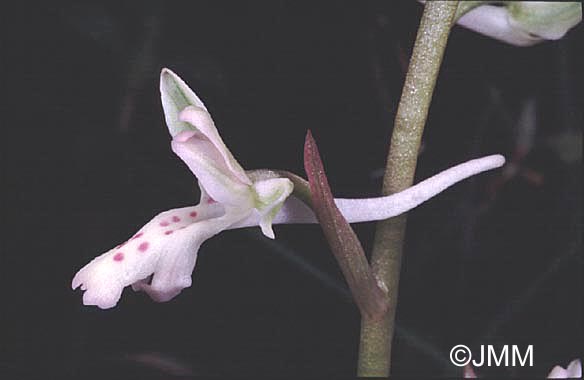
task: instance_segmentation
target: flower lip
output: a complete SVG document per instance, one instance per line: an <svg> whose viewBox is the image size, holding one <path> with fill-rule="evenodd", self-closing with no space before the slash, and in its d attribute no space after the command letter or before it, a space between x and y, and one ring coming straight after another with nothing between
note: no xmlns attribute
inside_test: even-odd
<svg viewBox="0 0 584 380"><path fill-rule="evenodd" d="M112 308L117 304L125 287L132 286L136 290L146 291L154 301L163 302L169 300L191 285L191 275L195 265L199 248L204 241L227 228L238 218L246 215L226 215L223 206L217 203L207 203L194 206L169 210L158 215L138 231L132 238L97 257L77 272L71 283L73 289L80 287L83 292L83 304L94 305L104 309Z"/></svg>

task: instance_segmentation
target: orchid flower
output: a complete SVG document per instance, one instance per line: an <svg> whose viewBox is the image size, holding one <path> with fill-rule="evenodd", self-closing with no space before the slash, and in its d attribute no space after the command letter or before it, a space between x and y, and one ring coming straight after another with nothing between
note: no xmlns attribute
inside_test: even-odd
<svg viewBox="0 0 584 380"><path fill-rule="evenodd" d="M456 24L473 31L506 43L517 46L530 46L544 41L561 39L567 32L582 21L582 2L517 1L496 1L468 0L470 1L460 1L456 17ZM422 4L427 0L417 0Z"/></svg>
<svg viewBox="0 0 584 380"><path fill-rule="evenodd" d="M571 378L582 379L582 366L580 360L576 359L571 362L566 369L558 365L553 368L546 378L550 379L566 379ZM471 365L466 365L463 371L463 378L477 378L477 376L473 369Z"/></svg>
<svg viewBox="0 0 584 380"><path fill-rule="evenodd" d="M254 211L259 224L265 236L274 237L270 220L294 188L292 182L285 178L270 178L253 182L234 158L223 142L206 108L193 92L170 86L167 78L171 77L173 86L187 86L170 71L163 71L161 85L162 98L167 122L172 138L171 148L182 159L197 178L201 193L200 203L196 206L174 209L159 214L138 231L132 238L96 258L77 273L72 282L72 287L84 290L83 302L87 305L96 305L102 308L110 308L116 305L124 288L130 284L136 290L146 291L155 301L168 301L191 284L191 274L195 265L198 249L204 241L250 215ZM177 96L190 104L177 113Z"/></svg>
<svg viewBox="0 0 584 380"><path fill-rule="evenodd" d="M560 39L572 28L582 21L582 4L578 2L553 2L531 1L496 1L497 5L482 4L470 10L457 20L458 24L464 27L487 36L515 46L530 46L543 41ZM475 4L481 2L476 0Z"/></svg>
<svg viewBox="0 0 584 380"><path fill-rule="evenodd" d="M182 159L198 180L201 195L199 205L168 210L156 216L129 239L97 257L81 269L73 278L72 289L80 287L84 291L83 300L84 305L95 305L103 309L115 307L125 287L130 286L137 291L144 291L157 302L168 301L190 286L199 248L204 241L225 230L244 227L259 226L266 237L274 238L272 224L295 223L317 223L315 216L309 207L295 196L291 196L294 186L292 181L273 171L268 170L244 171L223 142L205 105L179 77L168 69L163 69L161 75L161 97L167 125L172 138L171 149ZM505 159L498 154L460 164L399 193L384 197L365 199L335 199L338 207L349 222L362 222L386 219L410 210L457 182L471 176L503 165Z"/></svg>
<svg viewBox="0 0 584 380"><path fill-rule="evenodd" d="M582 365L579 359L575 359L565 369L559 365L555 366L552 370L548 375L548 379L560 379L573 378L582 379Z"/></svg>

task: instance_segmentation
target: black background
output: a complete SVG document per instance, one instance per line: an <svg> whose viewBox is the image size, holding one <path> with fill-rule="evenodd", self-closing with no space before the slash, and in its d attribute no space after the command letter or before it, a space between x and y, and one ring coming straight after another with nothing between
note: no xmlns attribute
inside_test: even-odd
<svg viewBox="0 0 584 380"><path fill-rule="evenodd" d="M83 377L128 373L245 376L301 375L352 376L356 371L359 319L339 270L317 226L277 226L275 242L262 237L259 228L226 232L202 245L192 285L169 304L156 304L144 295L127 289L117 307L106 311L81 305L81 294L70 289L71 278L88 260L122 241L159 211L195 203L199 196L193 176L170 149L157 89L160 69L168 66L181 76L206 103L227 145L245 168L283 168L303 175L302 152L305 133L310 128L317 139L333 191L340 197L376 196L407 61L423 6L414 1L344 2L174 2L132 1L114 2L27 3L2 13L3 119L2 128L1 287L0 370L9 378L53 374ZM544 376L552 367L582 356L581 130L582 126L582 25L562 40L524 49L508 46L457 27L452 32L428 120L417 175L418 181L457 163L486 154L501 153L510 158L517 149L517 117L523 101L532 95L537 101L538 122L534 143L514 177L503 182L500 169L461 183L410 213L401 283L392 373L396 375L455 376L461 371L447 362L452 345L534 345L534 368L481 368L480 374ZM355 225L366 251L370 251L374 225ZM564 160L557 150L580 153L575 159ZM573 144L553 145L559 135Z"/></svg>

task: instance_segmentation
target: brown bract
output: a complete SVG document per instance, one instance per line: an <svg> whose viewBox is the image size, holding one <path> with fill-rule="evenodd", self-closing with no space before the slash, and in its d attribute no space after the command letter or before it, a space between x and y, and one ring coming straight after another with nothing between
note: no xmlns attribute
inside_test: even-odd
<svg viewBox="0 0 584 380"><path fill-rule="evenodd" d="M336 205L326 176L316 143L308 130L306 137L304 151L304 161L305 169L309 182L313 209L322 228L331 249L340 267L362 316L372 318L383 315L387 307L386 292L382 290L374 276L363 249L355 233Z"/></svg>

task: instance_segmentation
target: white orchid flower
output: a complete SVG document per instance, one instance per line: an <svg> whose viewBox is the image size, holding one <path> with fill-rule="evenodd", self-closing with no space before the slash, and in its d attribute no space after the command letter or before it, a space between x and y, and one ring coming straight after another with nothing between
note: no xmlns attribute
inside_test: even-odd
<svg viewBox="0 0 584 380"><path fill-rule="evenodd" d="M543 41L560 39L572 28L582 21L582 2L552 2L530 1L493 1L496 5L483 4L469 11L457 20L458 24L466 28L506 43L518 46L530 46ZM476 1L471 3L478 4L484 2Z"/></svg>
<svg viewBox="0 0 584 380"><path fill-rule="evenodd" d="M547 377L550 379L562 379L571 378L582 379L582 365L579 359L575 359L565 369L559 365L554 367Z"/></svg>
<svg viewBox="0 0 584 380"><path fill-rule="evenodd" d="M564 368L558 365L553 368L546 378L550 379L582 379L582 366L580 360L576 359L569 364L567 368ZM468 365L464 367L463 376L465 378L478 378L472 366Z"/></svg>
<svg viewBox="0 0 584 380"><path fill-rule="evenodd" d="M71 285L74 289L80 286L84 291L83 304L109 308L116 305L125 286L132 285L134 289L147 292L155 301L167 301L191 285L191 275L194 268L198 249L204 241L250 215L253 210L264 235L274 238L270 219L292 191L294 184L287 178L270 178L253 182L234 158L223 142L205 106L181 80L169 71L163 71L161 85L162 99L168 126L173 139L171 145L174 152L182 159L197 178L201 192L201 200L197 206L169 210L158 215L137 232L131 239L96 258L77 273ZM179 101L186 102L182 110L178 112Z"/></svg>
<svg viewBox="0 0 584 380"><path fill-rule="evenodd" d="M172 71L164 69L161 74L161 95L166 120L172 139L171 148L186 164L198 180L201 193L200 203L195 206L172 209L156 216L127 241L99 256L82 268L73 278L72 289L80 287L84 291L83 304L105 308L115 307L125 287L132 286L134 290L144 291L156 301L168 301L190 285L198 251L204 241L224 230L259 225L264 235L274 239L272 224L295 223L317 223L316 219L310 208L293 195L293 182L270 170L244 171L224 144L206 107L190 88ZM366 199L335 199L336 203L349 222L361 222L385 219L401 214L429 199L455 183L475 174L504 165L504 158L498 154L457 165L400 193L385 197Z"/></svg>

